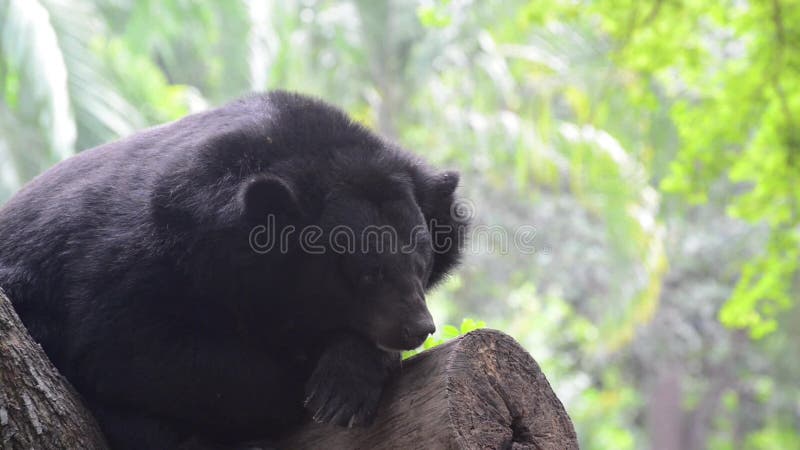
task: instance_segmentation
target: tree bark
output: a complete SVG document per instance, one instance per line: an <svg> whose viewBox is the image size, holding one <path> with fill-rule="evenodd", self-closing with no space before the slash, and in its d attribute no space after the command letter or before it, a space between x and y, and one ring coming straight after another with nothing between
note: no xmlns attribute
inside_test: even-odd
<svg viewBox="0 0 800 450"><path fill-rule="evenodd" d="M313 423L307 424L280 442L279 448L304 449L468 449L561 450L578 449L577 437L570 419L536 362L520 345L509 336L495 330L478 330L407 360L399 377L389 384L374 424L370 428L346 429Z"/></svg>
<svg viewBox="0 0 800 450"><path fill-rule="evenodd" d="M4 293L0 289L0 448L8 450L27 449L106 449L107 445L94 419L81 402L78 395L71 386L57 371L38 344L31 339Z"/></svg>
<svg viewBox="0 0 800 450"><path fill-rule="evenodd" d="M301 426L279 442L279 448L304 449L318 448L343 449L398 449L419 448L442 449L507 449L566 450L579 448L572 422L536 362L509 336L494 330L479 330L407 360L400 374L389 384L374 424L369 428L348 429L311 423ZM4 294L0 290L0 449L106 449L107 445L93 418L80 401L80 397L49 361L39 345L33 342Z"/></svg>

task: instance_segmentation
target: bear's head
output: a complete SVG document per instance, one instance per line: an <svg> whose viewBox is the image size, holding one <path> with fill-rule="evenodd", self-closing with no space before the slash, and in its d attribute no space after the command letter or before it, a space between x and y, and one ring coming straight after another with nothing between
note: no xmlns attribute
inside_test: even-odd
<svg viewBox="0 0 800 450"><path fill-rule="evenodd" d="M362 334L384 349L403 350L418 347L436 328L426 304L425 292L441 280L457 261L463 245L467 219L454 213L454 195L459 179L458 173L450 171L436 172L407 153L384 142L373 142L369 150L359 145L327 153L324 164L312 162L277 164L272 169L244 182L239 197L245 215L263 223L265 214L275 214L270 225L279 229L277 235L291 226L292 234L287 252L297 268L302 266L302 278L295 279L293 295L300 300L313 328L345 329Z"/></svg>
<svg viewBox="0 0 800 450"><path fill-rule="evenodd" d="M286 333L302 339L307 330L320 334L345 330L361 333L383 348L406 349L418 346L435 327L425 303L425 292L442 279L457 262L464 242L467 218L458 216L453 197L460 178L456 172L438 171L408 152L353 122L344 112L318 100L282 91L248 98L208 114L195 117L194 134L185 133L160 145L175 147L152 195L152 215L164 242L172 246L184 273L191 274L191 291L183 295L207 299L217 311L233 311L238 328L265 333Z"/></svg>

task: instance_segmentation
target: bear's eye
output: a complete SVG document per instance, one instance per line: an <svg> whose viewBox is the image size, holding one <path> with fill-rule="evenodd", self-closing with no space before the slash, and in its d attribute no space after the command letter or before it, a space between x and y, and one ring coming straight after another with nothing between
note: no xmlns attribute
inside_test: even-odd
<svg viewBox="0 0 800 450"><path fill-rule="evenodd" d="M376 267L368 270L368 271L361 275L360 279L360 283L363 285L370 286L375 284L381 280L383 275L381 267Z"/></svg>

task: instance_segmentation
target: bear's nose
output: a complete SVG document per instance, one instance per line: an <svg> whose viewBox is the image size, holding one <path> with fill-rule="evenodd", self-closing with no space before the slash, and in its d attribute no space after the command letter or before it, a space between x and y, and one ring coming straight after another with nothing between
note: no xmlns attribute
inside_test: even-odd
<svg viewBox="0 0 800 450"><path fill-rule="evenodd" d="M430 314L426 312L426 313L423 317L407 327L405 330L409 339L413 342L416 342L420 344L426 339L428 335L432 334L437 330Z"/></svg>

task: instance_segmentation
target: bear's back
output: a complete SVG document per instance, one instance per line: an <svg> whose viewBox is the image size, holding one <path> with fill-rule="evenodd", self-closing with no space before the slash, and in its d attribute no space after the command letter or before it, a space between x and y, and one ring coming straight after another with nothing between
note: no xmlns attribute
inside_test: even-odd
<svg viewBox="0 0 800 450"><path fill-rule="evenodd" d="M272 100L274 93L251 96L216 109L188 116L174 122L147 129L125 138L84 151L57 164L28 183L0 208L0 267L25 261L32 264L41 263L42 251L50 258L58 257L58 247L67 243L69 237L89 229L102 232L104 227L112 227L116 224L126 227L145 226L149 218L150 200L159 180L196 163L201 155L214 153L213 158L223 159L220 152L234 149L213 149L214 139L230 136L252 141L268 135L277 114L276 108L288 108L287 94L276 95L279 101ZM275 146L260 149L259 157L268 160L270 148L279 153L283 148ZM195 174L194 182L202 180L202 174Z"/></svg>
<svg viewBox="0 0 800 450"><path fill-rule="evenodd" d="M183 195L194 214L206 215L217 208L230 207L234 203L229 197L239 181L280 161L319 161L320 171L326 167L326 152L335 147L377 148L376 137L352 121L341 111L318 100L276 90L270 93L253 95L208 111L191 115L177 121L141 131L129 137L82 152L54 166L27 184L0 209L0 286L7 291L21 316L30 315L40 318L52 316L52 321L63 321L65 296L94 296L103 286L114 283L131 268L170 265L170 261L153 261L166 253L159 239L170 240L159 231L170 233L179 226L169 221L178 215L166 214L167 222L159 224L158 202L166 200L170 209ZM219 186L219 180L227 176L230 186Z"/></svg>

